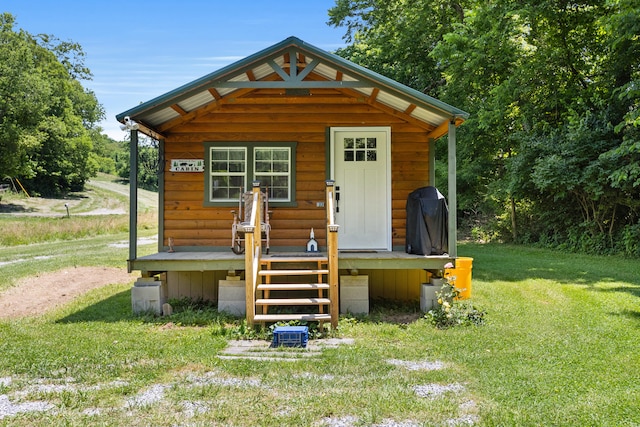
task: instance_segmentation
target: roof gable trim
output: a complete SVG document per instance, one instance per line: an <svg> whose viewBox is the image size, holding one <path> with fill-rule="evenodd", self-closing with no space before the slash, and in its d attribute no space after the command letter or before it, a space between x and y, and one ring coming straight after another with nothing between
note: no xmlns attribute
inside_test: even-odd
<svg viewBox="0 0 640 427"><path fill-rule="evenodd" d="M401 112L407 105L414 105L407 114L419 120L425 120L416 114L415 108L428 111L438 123L430 122L435 126L442 120L467 119L468 113L358 65L336 55L322 50L306 43L295 37L290 37L282 42L171 91L116 116L120 122L127 116L134 116L140 122L155 116L157 129L165 127L157 120L163 116L162 111L169 109L176 113L175 105L190 100L194 109L186 108L178 112L183 116L207 105L197 105L193 100L201 98L203 91L217 103L223 97L238 90L269 89L301 89L324 88L352 90L364 94L375 91L377 100L386 99L395 101L381 103L396 109L402 104ZM269 69L273 70L272 79L262 75ZM305 80L312 74L325 80ZM259 70L261 79L255 77L255 70Z"/></svg>

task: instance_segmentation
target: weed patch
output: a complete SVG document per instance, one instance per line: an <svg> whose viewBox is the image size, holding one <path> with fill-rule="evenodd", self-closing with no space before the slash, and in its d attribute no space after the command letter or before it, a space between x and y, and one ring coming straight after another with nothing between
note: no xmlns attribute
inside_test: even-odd
<svg viewBox="0 0 640 427"><path fill-rule="evenodd" d="M456 326L479 326L484 324L486 312L478 308L473 304L460 301L458 300L460 293L449 280L451 278L447 278L440 291L436 292L437 300L437 306L428 312L425 316L433 325L440 329L450 328Z"/></svg>

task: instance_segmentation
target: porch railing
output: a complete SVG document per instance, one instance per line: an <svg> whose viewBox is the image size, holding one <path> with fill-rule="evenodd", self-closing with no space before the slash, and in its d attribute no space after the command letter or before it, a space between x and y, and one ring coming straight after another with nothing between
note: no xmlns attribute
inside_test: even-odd
<svg viewBox="0 0 640 427"><path fill-rule="evenodd" d="M259 181L252 182L252 190L253 196L251 218L248 226L244 226L245 240L245 290L246 312L247 325L253 325L255 316L256 288L258 284L260 265L260 259L262 251L261 244L261 227L260 220L261 216L260 185Z"/></svg>
<svg viewBox="0 0 640 427"><path fill-rule="evenodd" d="M247 325L253 325L255 320L256 292L259 280L259 274L261 266L261 255L262 251L261 242L261 227L260 220L261 216L260 189L260 182L253 182L253 208L249 225L242 227L245 234L245 273L246 317ZM326 181L327 240L328 274L331 325L337 329L339 316L338 262L338 234L339 226L335 222L335 196L334 181Z"/></svg>
<svg viewBox="0 0 640 427"><path fill-rule="evenodd" d="M337 328L339 315L339 300L338 277L338 232L339 226L335 222L335 182L329 179L326 183L326 197L327 235L327 244L328 268L329 272L328 277L329 285L330 311L332 327Z"/></svg>

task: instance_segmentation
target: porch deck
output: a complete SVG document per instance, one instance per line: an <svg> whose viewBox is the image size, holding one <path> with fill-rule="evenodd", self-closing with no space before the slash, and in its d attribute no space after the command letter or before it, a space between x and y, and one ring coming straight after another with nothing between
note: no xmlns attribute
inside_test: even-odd
<svg viewBox="0 0 640 427"><path fill-rule="evenodd" d="M129 261L129 271L140 270L143 275L152 275L168 271L218 271L245 270L245 255L236 255L230 249L226 251L189 251L161 252L141 257ZM367 269L396 270L412 269L429 270L442 269L447 262L456 262L448 254L428 256L409 254L403 251L340 251L338 257L338 268L346 270L363 270ZM289 257L308 257L312 262L314 254L302 252L273 252L267 255L263 254L262 259ZM326 256L325 252L319 252L317 256Z"/></svg>

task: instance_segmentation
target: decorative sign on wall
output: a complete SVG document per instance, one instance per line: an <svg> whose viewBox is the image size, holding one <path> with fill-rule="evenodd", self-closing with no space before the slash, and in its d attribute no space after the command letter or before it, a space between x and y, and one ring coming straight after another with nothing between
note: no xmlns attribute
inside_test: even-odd
<svg viewBox="0 0 640 427"><path fill-rule="evenodd" d="M204 172L204 159L172 159L170 171L173 172Z"/></svg>

